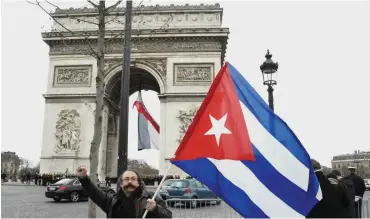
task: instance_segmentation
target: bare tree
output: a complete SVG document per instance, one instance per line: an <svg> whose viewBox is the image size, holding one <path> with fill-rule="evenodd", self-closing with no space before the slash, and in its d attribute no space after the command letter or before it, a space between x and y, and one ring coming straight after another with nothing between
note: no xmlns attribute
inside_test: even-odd
<svg viewBox="0 0 370 219"><path fill-rule="evenodd" d="M97 36L98 34L97 42L89 38L95 33L79 32L75 32L66 27L53 17L51 13L42 6L38 0L31 2L27 0L28 3L38 6L42 10L51 17L54 21L56 23L63 28L67 32L54 31L49 34L60 37L64 45L68 47L69 36L76 37L81 37L85 39L85 41L89 48L87 51L83 49L79 52L80 54L89 55L95 58L97 62L96 90L95 109L90 109L94 114L94 131L90 149L90 176L93 183L97 183L97 174L99 159L99 149L102 137L102 114L104 105L103 102L105 88L104 79L105 71L104 67L105 53L105 43L116 38L122 37L124 32L122 31L117 34L111 33L110 39L106 40L106 25L113 22L124 25L117 18L124 15L117 12L113 18L108 20L107 17L114 15L115 10L122 1L123 0L119 0L114 4L108 7L106 7L104 0L99 0L99 4L89 0L86 1L98 12L98 17L97 22L86 20L72 16L65 12L56 5L46 0L45 3L55 8L60 12L67 16L68 18L87 23L97 25ZM96 205L89 198L88 209L88 218L96 218ZM169 22L174 21L171 14L168 19L160 29L169 27ZM144 0L142 0L137 8L139 9ZM92 44L96 42L96 46ZM148 37L151 38L152 34ZM133 44L131 41L131 47Z"/></svg>
<svg viewBox="0 0 370 219"><path fill-rule="evenodd" d="M96 46L91 45L91 41L89 39L89 35L85 34L81 34L79 35L85 38L86 42L89 46L89 50L88 54L96 58L97 62L96 90L96 98L95 102L96 104L94 112L94 129L93 138L91 142L90 153L90 176L93 183L97 183L97 172L99 160L99 149L102 137L102 119L104 91L105 84L104 83L104 69L105 45L106 23L105 19L109 12L116 8L123 0L120 0L111 6L106 7L104 0L99 0L98 5L90 0L86 0L98 11L98 19L97 23L83 20L78 18L79 21L92 23L98 26L98 37L97 41ZM73 36L78 35L59 22L41 5L39 1L34 2L28 2L38 6L46 13L57 23L63 28L67 31ZM88 218L96 218L96 205L89 198L88 209ZM54 6L54 7L58 9L60 8L51 2L45 1L50 5ZM63 38L63 34L59 35Z"/></svg>

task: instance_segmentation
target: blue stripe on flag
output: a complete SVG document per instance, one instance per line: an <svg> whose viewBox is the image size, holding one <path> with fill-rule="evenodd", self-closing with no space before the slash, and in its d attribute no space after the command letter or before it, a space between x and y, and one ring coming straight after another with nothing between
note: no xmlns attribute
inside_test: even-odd
<svg viewBox="0 0 370 219"><path fill-rule="evenodd" d="M293 183L279 172L272 166L252 143L254 154L256 159L255 162L247 161L243 161L243 164L247 166L266 187L273 193L292 208L298 212L303 215L307 215L307 214L317 202L315 198L318 189L313 186L316 182L315 177L310 174L308 191L306 192L302 189ZM312 197L312 201L306 203L307 197ZM301 202L298 200L305 200L305 202Z"/></svg>
<svg viewBox="0 0 370 219"><path fill-rule="evenodd" d="M292 131L285 122L281 120L278 116L273 113L269 107L265 102L247 81L232 65L228 63L229 67L230 74L234 83L237 94L239 99L254 115L264 128L292 153L296 158L308 168L311 168L310 158L306 151L298 139Z"/></svg>
<svg viewBox="0 0 370 219"><path fill-rule="evenodd" d="M199 158L201 159L190 160L174 161L170 161L174 164L190 175L196 179L209 187L217 196L221 198L240 214L240 215L244 217L263 218L267 218L267 215L256 205L251 200L244 191L238 188L221 174L218 170L213 163L206 158Z"/></svg>

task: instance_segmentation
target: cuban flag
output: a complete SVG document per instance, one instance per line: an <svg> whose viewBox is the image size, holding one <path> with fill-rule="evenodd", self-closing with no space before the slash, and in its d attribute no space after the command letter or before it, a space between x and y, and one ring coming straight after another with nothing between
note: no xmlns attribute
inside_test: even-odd
<svg viewBox="0 0 370 219"><path fill-rule="evenodd" d="M296 136L286 123L271 111L269 107L242 75L230 64L226 63L216 77L205 99L188 129L171 162L207 186L242 216L248 218L304 218L322 197L319 184L311 164L310 157Z"/></svg>
<svg viewBox="0 0 370 219"><path fill-rule="evenodd" d="M159 150L160 128L156 121L155 121L146 108L142 100L141 91L139 91L138 97L133 106L134 108L135 106L138 111L138 149L139 151L145 149L154 149Z"/></svg>

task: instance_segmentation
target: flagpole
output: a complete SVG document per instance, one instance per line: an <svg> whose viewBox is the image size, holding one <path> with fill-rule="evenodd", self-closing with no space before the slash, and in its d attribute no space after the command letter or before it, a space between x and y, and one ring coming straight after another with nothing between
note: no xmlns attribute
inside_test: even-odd
<svg viewBox="0 0 370 219"><path fill-rule="evenodd" d="M171 162L170 164L167 171L163 177L160 183L157 188L157 189L153 197L152 196L152 201L153 199L154 201L157 196L168 174L173 164ZM142 218L145 218L148 212L148 210L146 210Z"/></svg>

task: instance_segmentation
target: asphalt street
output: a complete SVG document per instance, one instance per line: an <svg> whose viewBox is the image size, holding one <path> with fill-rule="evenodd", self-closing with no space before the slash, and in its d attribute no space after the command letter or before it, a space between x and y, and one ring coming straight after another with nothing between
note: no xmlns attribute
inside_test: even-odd
<svg viewBox="0 0 370 219"><path fill-rule="evenodd" d="M77 203L73 203L68 201L63 201L59 203L54 202L54 200L46 198L44 195L45 187L39 186L17 186L1 185L1 217L4 218L51 218L85 218L87 215L87 201L82 201ZM184 207L179 206L170 208L173 214L173 217L180 218L197 218L206 217L211 218L240 217L229 206L222 202L221 205L207 206L194 209L184 209ZM97 217L104 218L107 216L97 207Z"/></svg>
<svg viewBox="0 0 370 219"><path fill-rule="evenodd" d="M52 199L49 199L44 196L45 187L39 186L15 186L3 185L1 188L1 218L47 218L45 217L53 218L85 218L87 214L87 201L83 201L76 203L72 203L68 201L63 201L59 203L54 202ZM220 205L208 206L195 209L184 209L184 207L179 206L170 208L175 218L227 218L225 217L231 218L240 217L236 212L223 202ZM99 218L104 218L107 216L98 208L97 213ZM365 198L370 198L370 193L369 191L365 193Z"/></svg>

